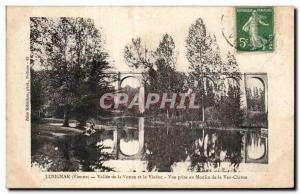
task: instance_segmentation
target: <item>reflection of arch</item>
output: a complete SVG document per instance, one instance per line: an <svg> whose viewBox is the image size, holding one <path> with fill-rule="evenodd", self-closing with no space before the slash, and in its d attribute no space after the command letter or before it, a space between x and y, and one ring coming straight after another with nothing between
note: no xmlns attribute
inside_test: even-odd
<svg viewBox="0 0 300 194"><path fill-rule="evenodd" d="M259 160L263 158L266 153L266 144L265 139L261 138L260 135L261 134L251 133L250 134L248 137L247 152L247 157L250 159L255 160Z"/></svg>
<svg viewBox="0 0 300 194"><path fill-rule="evenodd" d="M140 159L142 156L144 149L144 117L139 117L138 120L138 129L120 129L119 128L118 133L125 132L130 130L134 131L133 130L138 133L138 139L134 139L131 143L127 144L127 146L133 146L134 149L128 152L121 146L126 146L126 144L121 145L121 141L122 139L119 134L118 137L117 143L118 155L118 159Z"/></svg>
<svg viewBox="0 0 300 194"><path fill-rule="evenodd" d="M120 151L123 155L128 156L132 156L138 153L140 148L138 139L135 138L135 136L138 136L138 131L137 129L124 129L126 130L122 130L121 129L122 133L119 144ZM129 139L127 138L131 136L131 139ZM136 132L137 134L135 134Z"/></svg>
<svg viewBox="0 0 300 194"><path fill-rule="evenodd" d="M268 163L268 138L263 135L263 134L255 132L251 132L247 134L246 139L245 161L247 163Z"/></svg>
<svg viewBox="0 0 300 194"><path fill-rule="evenodd" d="M139 151L139 144L138 140L134 140L127 142L125 142L122 138L120 141L120 151L123 155L128 156L132 156L136 155Z"/></svg>

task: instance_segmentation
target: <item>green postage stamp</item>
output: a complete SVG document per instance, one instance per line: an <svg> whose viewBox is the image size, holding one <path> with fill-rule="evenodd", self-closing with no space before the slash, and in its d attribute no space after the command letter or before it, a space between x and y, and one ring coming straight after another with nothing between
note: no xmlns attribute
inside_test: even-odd
<svg viewBox="0 0 300 194"><path fill-rule="evenodd" d="M273 14L274 12L272 7L236 7L236 27L237 49L239 51L274 51L274 19Z"/></svg>

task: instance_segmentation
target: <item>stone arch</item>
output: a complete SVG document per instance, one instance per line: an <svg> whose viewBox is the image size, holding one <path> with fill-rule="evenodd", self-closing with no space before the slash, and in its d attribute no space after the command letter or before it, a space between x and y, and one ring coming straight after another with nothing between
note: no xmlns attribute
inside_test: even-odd
<svg viewBox="0 0 300 194"><path fill-rule="evenodd" d="M224 80L228 79L226 80L230 79L234 80L237 84L239 87L240 85L240 79L236 77L232 76L228 76L224 78Z"/></svg>
<svg viewBox="0 0 300 194"><path fill-rule="evenodd" d="M206 94L207 90L207 85L205 84L209 83L213 83L211 85L213 86L212 89L213 92L217 91L216 90L217 83L212 77L205 75L202 76L198 79L204 82L203 83L204 88L203 88Z"/></svg>
<svg viewBox="0 0 300 194"><path fill-rule="evenodd" d="M249 86L249 80L254 79L258 80L262 85L263 86L264 96L264 106L265 112L268 112L268 83L267 74L265 73L255 73L249 74L249 73L245 75L245 87L248 88Z"/></svg>
<svg viewBox="0 0 300 194"><path fill-rule="evenodd" d="M223 77L222 81L224 85L224 87L222 91L221 90L222 95L227 95L229 90L229 87L230 85L235 87L239 87L241 90L241 87L240 80L237 78L233 76L228 76L224 78Z"/></svg>
<svg viewBox="0 0 300 194"><path fill-rule="evenodd" d="M139 112L142 113L145 111L144 102L145 102L145 98L144 93L145 93L144 89L144 85L142 79L142 73L124 72L118 72L118 84L117 91L120 91L122 88L122 82L123 84L125 80L128 79L132 78L137 80L139 83Z"/></svg>
<svg viewBox="0 0 300 194"><path fill-rule="evenodd" d="M200 77L199 80L204 79L206 79L212 82L214 87L218 84L216 82L212 77L205 75L204 75Z"/></svg>
<svg viewBox="0 0 300 194"><path fill-rule="evenodd" d="M128 76L126 76L122 78L119 82L120 88L122 85L122 84L126 79L133 78L137 80L139 83L141 88L141 80L134 76L130 75Z"/></svg>
<svg viewBox="0 0 300 194"><path fill-rule="evenodd" d="M267 112L268 112L268 89L267 74L265 73L259 73L255 74L246 74L245 77L246 77L245 80L245 86L248 90L251 84L251 80L253 79L258 81L262 84L264 95L264 111Z"/></svg>

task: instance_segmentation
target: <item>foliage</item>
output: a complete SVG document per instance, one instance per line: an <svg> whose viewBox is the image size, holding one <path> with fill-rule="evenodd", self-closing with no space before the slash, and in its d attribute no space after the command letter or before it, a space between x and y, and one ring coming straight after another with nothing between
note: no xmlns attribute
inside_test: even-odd
<svg viewBox="0 0 300 194"><path fill-rule="evenodd" d="M205 75L208 75L212 73L220 73L221 69L222 69L222 65L219 48L216 42L216 38L214 37L212 38L207 32L206 27L203 22L202 18L198 18L195 23L190 26L188 35L186 39L186 47L187 51L186 56L190 64L190 69L193 70L192 75L197 77Z"/></svg>
<svg viewBox="0 0 300 194"><path fill-rule="evenodd" d="M238 83L240 79L238 65L234 56L230 53L227 54L226 62L222 61L219 48L217 44L215 36L212 36L207 33L206 27L202 19L198 18L195 23L191 25L186 41L186 47L187 51L186 55L189 62L191 71L189 77L191 81L190 85L196 93L201 94L201 107L199 111L201 117L207 121L207 116L211 118L211 115L206 115L207 110L211 109L208 107L214 107L209 112L213 113L215 118L213 119L219 119L219 124L228 125L228 123L236 125L237 123L241 123L241 121L243 114L240 108L241 103L239 86L228 84L227 79L232 77ZM225 88L229 88L227 92ZM221 112L217 114L216 112Z"/></svg>
<svg viewBox="0 0 300 194"><path fill-rule="evenodd" d="M103 145L99 143L96 134L91 137L80 135L75 136L73 135L69 136L65 136L62 138L47 138L39 136L36 134L32 134L32 146L31 150L32 154L32 165L40 168L45 171L52 171L56 172L67 171L103 171L101 172L113 171L113 169L104 165L103 163L111 158L110 154L106 153Z"/></svg>
<svg viewBox="0 0 300 194"><path fill-rule="evenodd" d="M169 126L166 131L164 127L159 127L154 130L150 130L146 133L145 152L144 156L147 161L147 170L153 172L151 171L171 172L176 165L177 162L190 161L190 165L187 170L195 172L222 171L226 162L229 162L233 167L233 171L237 170L243 158L242 152L243 146L243 134L239 131L213 130L198 129L192 128L187 128L180 126ZM224 163L223 167L220 165Z"/></svg>
<svg viewBox="0 0 300 194"><path fill-rule="evenodd" d="M264 90L260 88L254 87L252 90L248 88L246 89L248 108L251 111L255 111L264 112L265 110L265 94Z"/></svg>
<svg viewBox="0 0 300 194"><path fill-rule="evenodd" d="M104 73L111 68L107 61L108 54L104 50L103 42L99 31L95 26L92 20L88 18L68 18L64 17L56 19L33 17L31 20L31 66L38 65L48 70L47 83L45 90L48 96L51 106L65 106L65 121L64 125L68 127L68 122L69 114L73 111L77 117L81 117L80 111L84 108L90 109L84 113L83 118L76 118L84 121L90 116L94 115L95 111L97 98L104 92L108 90L110 74Z"/></svg>
<svg viewBox="0 0 300 194"><path fill-rule="evenodd" d="M31 68L31 80L30 78L31 84L30 82L31 90L31 109L34 111L38 111L40 109L43 102L42 91L42 79L41 75L42 75L40 72L36 71Z"/></svg>
<svg viewBox="0 0 300 194"><path fill-rule="evenodd" d="M152 64L150 61L150 59L152 54L151 53L148 49L143 47L142 44L141 38L135 38L137 39L132 39L131 44L125 46L124 52L124 56L125 60L129 66L136 69L141 68L145 69L148 68L152 68Z"/></svg>
<svg viewBox="0 0 300 194"><path fill-rule="evenodd" d="M146 93L151 92L155 92L159 94L166 93L179 92L183 91L185 84L185 74L176 71L175 67L176 63L176 59L175 44L172 37L168 34L165 34L156 49L152 51L149 49L143 47L142 44L141 38L133 39L130 45L125 46L124 55L125 60L129 66L135 69L139 69L143 71L143 77ZM151 109L151 111L159 111L156 109Z"/></svg>

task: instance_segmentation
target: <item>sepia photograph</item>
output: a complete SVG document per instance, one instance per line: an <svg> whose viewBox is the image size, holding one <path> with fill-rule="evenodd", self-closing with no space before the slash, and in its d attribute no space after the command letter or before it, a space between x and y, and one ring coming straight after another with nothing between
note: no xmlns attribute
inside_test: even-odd
<svg viewBox="0 0 300 194"><path fill-rule="evenodd" d="M8 187L57 188L289 188L294 186L294 11L294 7L258 6L202 7L59 7L28 7L8 6L7 12L7 159Z"/></svg>
<svg viewBox="0 0 300 194"><path fill-rule="evenodd" d="M142 37L134 37L123 49L124 62L131 70L127 72L118 71L117 67L110 63L101 32L90 18L53 18L31 17L30 22L31 123L31 158L33 166L37 166L46 171L120 171L143 172L168 172L187 171L196 172L223 171L246 171L257 166L258 170L265 170L268 162L267 87L267 73L241 73L234 55L219 48L215 35L207 33L206 26L202 18L198 18L190 25L185 41L185 54L189 71L181 72L176 69L178 52L172 36L168 33L156 38L160 41L156 48L152 50L146 47ZM221 56L224 52L226 56L224 60Z"/></svg>

